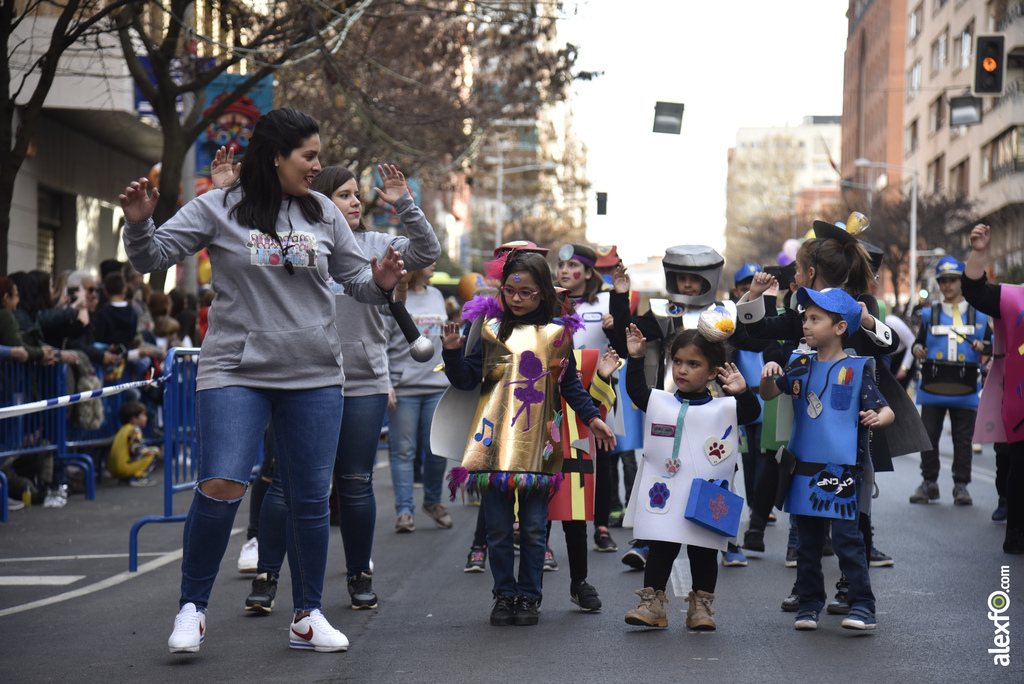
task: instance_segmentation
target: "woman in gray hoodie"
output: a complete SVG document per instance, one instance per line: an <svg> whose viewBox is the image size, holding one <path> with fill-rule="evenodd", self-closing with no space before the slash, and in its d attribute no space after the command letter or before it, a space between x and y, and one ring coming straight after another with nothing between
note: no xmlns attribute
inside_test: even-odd
<svg viewBox="0 0 1024 684"><path fill-rule="evenodd" d="M132 266L142 273L165 269L204 248L209 251L218 293L209 313L209 326L198 365L196 410L199 458L198 484L184 530L180 608L168 644L171 652L196 652L206 636L206 607L268 420L274 424L276 457L292 527L287 541L295 614L289 632L290 647L320 651L346 651L348 638L330 625L320 610L329 535L328 496L341 422L344 376L341 344L335 326L335 296L327 284L329 276L353 296L368 303L384 304L403 273L399 252L389 248L385 257L366 260L354 239L346 217L324 196L309 189L320 169L318 124L309 115L283 108L263 115L256 125L236 182L229 188L212 190L185 205L158 229L151 218L159 193L148 194L146 178L131 183L120 198L126 222L123 239Z"/></svg>

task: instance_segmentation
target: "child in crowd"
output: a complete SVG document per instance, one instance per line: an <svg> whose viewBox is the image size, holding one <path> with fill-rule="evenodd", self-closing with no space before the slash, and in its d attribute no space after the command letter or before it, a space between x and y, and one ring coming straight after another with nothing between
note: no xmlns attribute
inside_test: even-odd
<svg viewBox="0 0 1024 684"><path fill-rule="evenodd" d="M894 415L874 383L873 358L847 356L844 350L847 335L860 327L862 312L859 303L839 287L816 291L803 286L797 293L798 303L804 307L802 332L807 345L816 352L794 355L785 371L775 362L766 363L760 385L760 396L767 401L785 392L793 397L794 422L789 447L796 459L785 507L795 518L798 533L796 591L799 603L794 627L799 630L815 630L826 598L821 562L826 523L831 521L833 545L841 570L850 583L846 599L850 609L841 626L848 629L871 630L876 628L875 601L870 584L865 540L857 524L862 497L871 497L871 482L863 476L871 471L867 443L867 428L880 428L893 422Z"/></svg>
<svg viewBox="0 0 1024 684"><path fill-rule="evenodd" d="M143 440L143 431L149 419L144 405L136 401L126 401L121 406L119 416L122 426L115 436L111 448L108 463L108 468L113 476L122 480L127 480L131 486L140 487L151 486L156 484L149 476L156 466L156 459L160 452L159 448L145 446Z"/></svg>
<svg viewBox="0 0 1024 684"><path fill-rule="evenodd" d="M730 319L720 319L720 327L715 326L715 312L702 313L698 328L680 331L672 340L669 350L675 393L649 388L644 372L647 339L632 322L625 333L629 360L627 370L627 390L633 403L646 413L643 457L637 475L640 486L631 504L636 536L648 541L649 549L644 571L644 588L636 592L642 598L639 606L624 616L629 625L667 627L665 588L682 545L686 543L692 580L686 626L696 630L716 630L713 607L718 572L717 553L727 549L728 539L685 518L690 488L695 478L731 481L736 470L740 425L752 422L760 413L760 405L736 365L727 363L728 348L725 341L734 327ZM713 398L707 384L716 379L727 396Z"/></svg>
<svg viewBox="0 0 1024 684"><path fill-rule="evenodd" d="M578 379L571 338L579 317L564 315L546 260L536 253L511 250L500 262L500 299L471 301L465 318L473 321L462 336L456 324L446 324L442 339L445 371L453 387L466 391L481 388L468 436L462 466L451 471L451 490L468 481L467 490L480 492L487 526L487 546L494 583L491 625L536 625L539 617L549 498L561 483L564 446L556 428L561 395L586 423L602 449L614 445L615 438ZM520 565L518 579L514 572L513 530L516 497L518 493L520 530Z"/></svg>

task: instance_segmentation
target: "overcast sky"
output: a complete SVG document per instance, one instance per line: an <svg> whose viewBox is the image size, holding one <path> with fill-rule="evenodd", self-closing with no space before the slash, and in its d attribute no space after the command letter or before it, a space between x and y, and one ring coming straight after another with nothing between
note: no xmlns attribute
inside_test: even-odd
<svg viewBox="0 0 1024 684"><path fill-rule="evenodd" d="M588 240L602 244L617 244L626 263L641 261L673 245L698 243L724 249L727 150L734 145L738 127L798 125L805 115L841 115L843 64L847 27L847 0L733 0L727 3L694 0L566 0L567 19L560 24L559 39L580 46L578 69L605 72L598 80L575 83L573 108L577 130L588 146L588 174L592 183L588 203ZM681 136L652 133L655 101L681 102L686 105ZM596 191L608 192L608 215L596 216Z"/></svg>

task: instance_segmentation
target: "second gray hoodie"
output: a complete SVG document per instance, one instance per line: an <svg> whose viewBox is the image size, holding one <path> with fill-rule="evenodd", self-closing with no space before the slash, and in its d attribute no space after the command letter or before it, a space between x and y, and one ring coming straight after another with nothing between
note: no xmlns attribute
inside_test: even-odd
<svg viewBox="0 0 1024 684"><path fill-rule="evenodd" d="M335 324L343 352L345 380L345 396L365 396L388 393L387 327L383 315L391 316L386 306L380 307L364 304L344 294L343 290L335 284L336 317ZM353 236L366 258L383 258L389 245L401 253L406 271L419 270L435 262L441 253L440 243L422 211L407 192L393 206L408 233L408 237L372 231L354 231Z"/></svg>

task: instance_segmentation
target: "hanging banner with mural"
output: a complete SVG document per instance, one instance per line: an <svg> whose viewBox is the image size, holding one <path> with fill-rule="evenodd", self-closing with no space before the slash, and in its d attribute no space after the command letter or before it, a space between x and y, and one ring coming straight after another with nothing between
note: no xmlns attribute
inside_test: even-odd
<svg viewBox="0 0 1024 684"><path fill-rule="evenodd" d="M262 114L273 109L273 75L268 75L224 111L197 139L195 151L196 162L195 189L197 197L211 188L210 165L218 149L223 145L234 152L235 162L241 161L256 122ZM204 115L219 104L222 99L230 94L247 77L236 74L221 74L210 83L205 90L205 100L208 104L204 110Z"/></svg>

